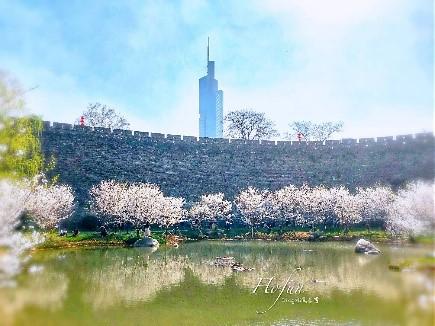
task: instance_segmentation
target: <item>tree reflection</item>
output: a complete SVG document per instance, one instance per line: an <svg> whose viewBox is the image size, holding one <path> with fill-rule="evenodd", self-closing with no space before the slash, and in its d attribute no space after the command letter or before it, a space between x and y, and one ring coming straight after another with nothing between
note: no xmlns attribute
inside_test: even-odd
<svg viewBox="0 0 435 326"><path fill-rule="evenodd" d="M35 306L39 308L47 309L52 311L61 308L67 295L68 285L68 277L63 273L45 270L42 266L42 270L36 272L24 278L22 282L18 282L17 286L6 288L2 288L0 292L0 308L1 324L6 325L12 325L15 317L29 306Z"/></svg>

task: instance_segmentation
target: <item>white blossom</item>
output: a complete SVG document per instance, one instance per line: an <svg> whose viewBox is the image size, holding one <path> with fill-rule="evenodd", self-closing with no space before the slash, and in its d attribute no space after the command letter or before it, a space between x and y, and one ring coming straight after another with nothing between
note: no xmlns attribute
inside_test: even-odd
<svg viewBox="0 0 435 326"><path fill-rule="evenodd" d="M67 218L72 214L74 207L74 195L70 186L62 185L49 185L42 184L34 187L26 203L26 211L39 226L45 229L51 229L57 226L60 220Z"/></svg>
<svg viewBox="0 0 435 326"><path fill-rule="evenodd" d="M102 181L99 185L92 187L90 192L92 199L92 205L93 209L97 214L111 217L116 223L130 223L137 228L150 224L158 224L167 227L179 222L185 214L182 208L184 202L183 198L165 197L157 185L145 183L135 183L131 184L125 183L119 183L112 180L110 181Z"/></svg>
<svg viewBox="0 0 435 326"><path fill-rule="evenodd" d="M417 235L435 231L434 187L433 183L426 183L419 181L408 185L403 189L399 190L397 196L392 204L388 207L388 214L386 224L388 231L395 235Z"/></svg>
<svg viewBox="0 0 435 326"><path fill-rule="evenodd" d="M229 219L232 207L232 203L224 199L224 193L218 193L216 194L209 194L201 196L200 201L194 204L190 209L189 213L192 218L199 223L204 220L214 222L220 218L224 218Z"/></svg>
<svg viewBox="0 0 435 326"><path fill-rule="evenodd" d="M349 192L349 190L342 186L337 188L331 188L331 197L335 199L333 210L337 217L340 224L344 226L344 230L348 232L350 225L361 222L361 205L357 198Z"/></svg>
<svg viewBox="0 0 435 326"><path fill-rule="evenodd" d="M160 205L159 213L156 218L155 223L166 228L178 223L182 220L185 214L185 210L183 208L184 202L184 198L168 197L164 197L162 196L159 200L159 207Z"/></svg>
<svg viewBox="0 0 435 326"><path fill-rule="evenodd" d="M271 199L273 211L275 216L291 223L296 226L300 220L301 221L303 214L300 205L300 198L299 200L300 193L299 189L293 185L290 185L278 190L272 194Z"/></svg>
<svg viewBox="0 0 435 326"><path fill-rule="evenodd" d="M26 202L31 193L29 183L25 182L20 183L7 180L0 180L0 248L6 249L0 256L0 287L7 283L11 278L20 272L22 263L22 255L24 251L43 241L43 239L37 232L33 232L31 236L26 236L14 230L19 222L19 217L25 210Z"/></svg>
<svg viewBox="0 0 435 326"><path fill-rule="evenodd" d="M395 199L395 195L391 189L391 188L384 186L377 186L375 187L361 188L357 188L356 199L359 202L361 210L361 217L364 222L368 225L374 222L378 222L382 223L385 219L388 213L388 209L394 200Z"/></svg>
<svg viewBox="0 0 435 326"><path fill-rule="evenodd" d="M30 191L26 184L22 183L22 184L15 182L7 180L0 180L0 240L10 234L16 226L19 218L25 209L25 203L27 199L30 194Z"/></svg>
<svg viewBox="0 0 435 326"><path fill-rule="evenodd" d="M235 203L237 208L241 215L243 221L247 224L251 226L251 235L253 237L254 227L262 222L266 217L273 215L274 210L269 191L259 190L253 187L250 187L245 190L239 193L235 199Z"/></svg>

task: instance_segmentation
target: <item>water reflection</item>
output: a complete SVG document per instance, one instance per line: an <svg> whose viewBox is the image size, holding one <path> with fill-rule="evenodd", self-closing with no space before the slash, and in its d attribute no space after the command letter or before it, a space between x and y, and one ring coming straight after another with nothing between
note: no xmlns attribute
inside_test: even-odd
<svg viewBox="0 0 435 326"><path fill-rule="evenodd" d="M152 300L155 295L161 290L178 284L183 280L186 263L186 257L172 256L166 259L151 257L153 251L142 248L140 249L132 249L120 257L117 255L111 255L107 257L102 267L91 271L85 277L87 292L84 298L95 308L107 308L120 302L129 303Z"/></svg>
<svg viewBox="0 0 435 326"><path fill-rule="evenodd" d="M433 274L426 274L414 271L406 272L392 272L387 269L391 260L424 254L424 250L408 248L403 250L395 250L385 247L381 256L355 255L351 245L331 243L317 244L295 243L247 243L202 242L181 245L178 249L152 251L143 248L90 250L48 251L35 254L30 268L18 279L16 288L0 289L0 316L11 322L16 314L27 314L26 307L36 307L43 310L60 312L72 308L87 311L89 306L94 313L111 308L114 312L120 309L128 315L128 310L151 303L155 310L141 309L140 314L162 313L168 309L173 309L175 315L177 309L186 309L193 312L199 309L211 309L210 303L223 290L222 299L217 299L223 311L246 309L246 314L250 316L258 305L264 306L269 297L249 294L258 283L260 277L274 277L274 282L282 285L297 266L303 269L294 277L304 284L309 295L318 295L323 299L338 304L372 305L378 309L400 309L406 313L408 323L420 313L430 313L433 309ZM212 263L216 256L232 256L246 267L255 268L249 272L233 272L230 267L216 267ZM239 322L238 315L242 312L238 311L225 316ZM272 322L280 325L285 309L281 307L279 318ZM194 297L199 290L205 299L198 301ZM357 320L364 317L364 312L355 312ZM336 308L331 308L327 313L336 314ZM177 308L178 302L183 302L183 308ZM174 300L176 305L167 305ZM83 313L81 318L90 318ZM320 314L316 320L322 320ZM265 324L272 324L271 319Z"/></svg>
<svg viewBox="0 0 435 326"><path fill-rule="evenodd" d="M25 274L18 280L15 286L7 288L0 289L0 308L1 324L6 325L12 325L15 318L28 307L36 307L51 310L56 310L62 308L63 302L66 297L68 288L68 278L64 273L52 271L46 271L39 266L34 271L30 266L30 271L24 271Z"/></svg>

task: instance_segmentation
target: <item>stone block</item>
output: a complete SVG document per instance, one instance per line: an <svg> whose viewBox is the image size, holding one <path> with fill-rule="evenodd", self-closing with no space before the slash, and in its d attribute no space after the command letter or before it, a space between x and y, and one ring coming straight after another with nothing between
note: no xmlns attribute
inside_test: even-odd
<svg viewBox="0 0 435 326"><path fill-rule="evenodd" d="M161 133L151 133L150 136L152 138L158 138L160 139L165 138L165 135Z"/></svg>
<svg viewBox="0 0 435 326"><path fill-rule="evenodd" d="M183 141L192 142L197 142L197 137L193 136L183 136Z"/></svg>
<svg viewBox="0 0 435 326"><path fill-rule="evenodd" d="M140 138L148 138L149 136L149 132L134 131L134 136Z"/></svg>
<svg viewBox="0 0 435 326"><path fill-rule="evenodd" d="M277 141L277 145L280 146L291 146L291 141Z"/></svg>
<svg viewBox="0 0 435 326"><path fill-rule="evenodd" d="M53 122L53 128L58 129L63 129L68 130L72 129L72 124L63 123Z"/></svg>
<svg viewBox="0 0 435 326"><path fill-rule="evenodd" d="M181 135L177 135L167 134L166 138L169 140L181 140Z"/></svg>
<svg viewBox="0 0 435 326"><path fill-rule="evenodd" d="M384 143L390 143L394 142L393 136L389 136L385 137L377 137L376 142L381 144Z"/></svg>
<svg viewBox="0 0 435 326"><path fill-rule="evenodd" d="M114 129L113 132L113 134L117 135L132 136L132 132L131 130L119 129Z"/></svg>
<svg viewBox="0 0 435 326"><path fill-rule="evenodd" d="M357 140L355 139L350 138L346 138L341 140L341 144L346 145L352 145L357 143Z"/></svg>
<svg viewBox="0 0 435 326"><path fill-rule="evenodd" d="M111 129L110 128L98 127L94 127L94 131L98 133L105 133L107 134L111 133Z"/></svg>
<svg viewBox="0 0 435 326"><path fill-rule="evenodd" d="M375 139L373 138L360 138L358 141L359 144L371 144L375 142Z"/></svg>
<svg viewBox="0 0 435 326"><path fill-rule="evenodd" d="M325 145L338 145L340 144L340 140L326 140L325 143Z"/></svg>

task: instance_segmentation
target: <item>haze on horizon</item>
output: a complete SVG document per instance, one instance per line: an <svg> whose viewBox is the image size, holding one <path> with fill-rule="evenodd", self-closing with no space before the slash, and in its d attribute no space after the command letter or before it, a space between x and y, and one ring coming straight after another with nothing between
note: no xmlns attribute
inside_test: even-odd
<svg viewBox="0 0 435 326"><path fill-rule="evenodd" d="M281 134L288 130L288 123L295 120L330 121L344 121L344 130L340 137L371 137L433 131L433 2L429 0L324 0L213 1L191 0L167 2L159 1L61 1L37 0L32 2L0 0L0 68L15 76L27 89L39 85L26 96L29 110L46 120L73 123L90 102L100 102L108 105L125 115L131 124L131 129L175 134L198 135L198 79L206 73L206 38L210 35L210 59L216 61L216 76L224 93L224 113L237 109L250 108L267 114L276 124Z"/></svg>

